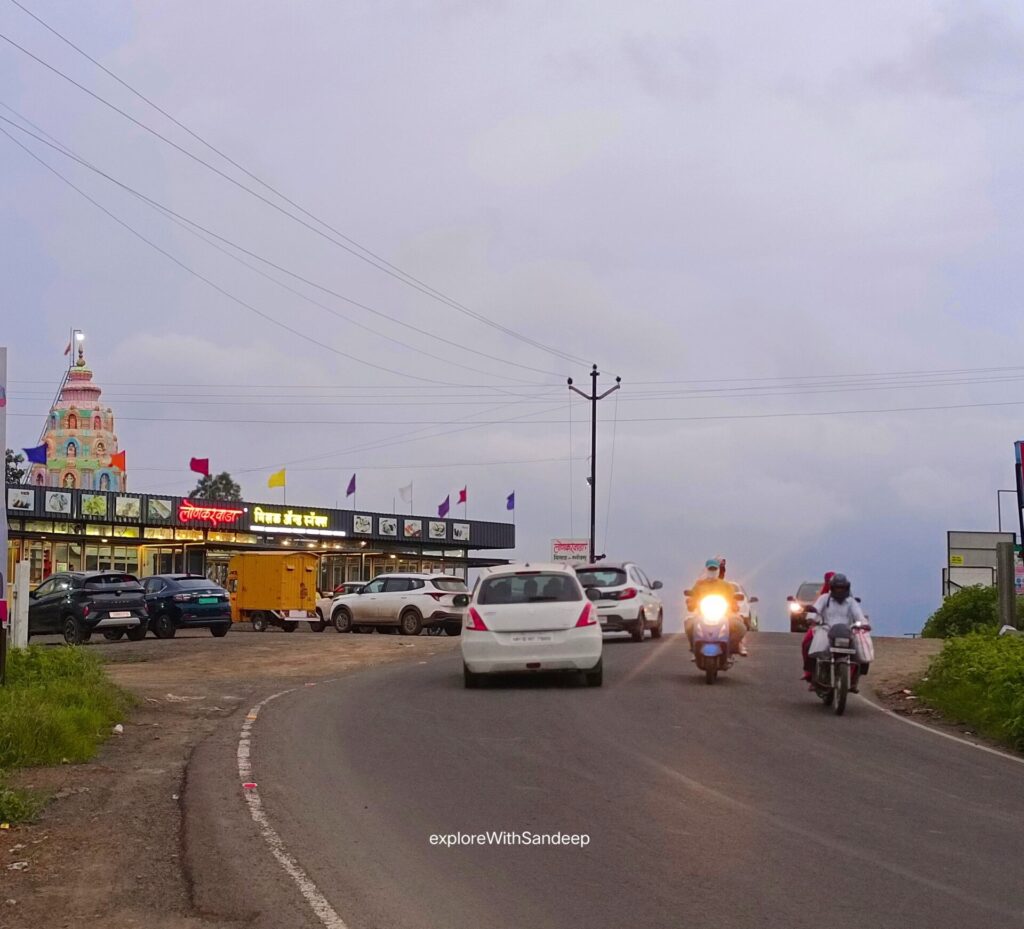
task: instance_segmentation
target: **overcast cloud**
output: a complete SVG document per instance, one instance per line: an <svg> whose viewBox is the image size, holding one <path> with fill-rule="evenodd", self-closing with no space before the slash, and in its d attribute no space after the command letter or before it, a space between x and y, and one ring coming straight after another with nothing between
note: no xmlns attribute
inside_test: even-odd
<svg viewBox="0 0 1024 929"><path fill-rule="evenodd" d="M1016 402L1023 369L855 391L738 390L733 380L1020 366L1024 16L1018 4L750 2L250 2L101 3L24 0L32 10L245 167L389 262L502 325L624 377L621 394L602 403L599 547L664 579L673 604L707 555L722 552L761 602L763 624L781 628L785 594L828 569L846 569L883 631L914 631L938 599L947 528L995 529L997 488L1012 486L1012 442L1021 436L1022 405L812 417L678 419ZM586 533L586 405L575 403L570 486L567 374L582 379L587 370L502 334L387 276L230 185L0 41L0 100L90 162L181 214L307 278L400 320L525 369L455 349L270 271L338 316L255 274L109 183L24 136L19 139L119 217L238 299L308 337L292 334L216 291L134 237L0 135L3 313L0 341L11 347L9 445L31 445L54 390L69 327L86 329L89 360L117 415L132 490L187 491L192 454L238 474L248 499L268 499L266 475L289 462L289 501L332 506L357 469L360 507L389 510L398 487L414 480L418 512L468 483L471 517L503 519L505 494L517 491L520 557L544 556L552 536ZM6 0L0 0L0 31L237 179L253 183L117 85ZM352 406L331 405L338 391L293 389L299 385L354 385ZM716 387L711 398L656 397L690 386ZM118 385L237 384L217 389ZM355 322L438 357L400 347ZM479 419L490 424L432 439ZM560 458L515 466L470 464ZM408 375L370 368L335 351ZM474 386L442 390L430 380Z"/></svg>

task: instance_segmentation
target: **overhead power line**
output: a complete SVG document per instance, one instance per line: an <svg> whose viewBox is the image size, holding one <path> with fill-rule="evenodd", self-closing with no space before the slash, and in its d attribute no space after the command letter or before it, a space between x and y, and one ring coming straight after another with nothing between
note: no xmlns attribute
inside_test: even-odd
<svg viewBox="0 0 1024 929"><path fill-rule="evenodd" d="M543 343L499 323L461 303L383 258L288 198L266 182L262 181L162 110L158 110L211 150L295 209L332 233L328 234L179 144L84 85L3 33L0 39L54 74L185 156L318 236L407 286L481 323L548 354L576 364L587 364L584 359ZM85 52L36 15L28 13L39 23L147 103L154 106L149 100L121 79L115 76ZM30 12L19 3L15 4L25 12Z"/></svg>

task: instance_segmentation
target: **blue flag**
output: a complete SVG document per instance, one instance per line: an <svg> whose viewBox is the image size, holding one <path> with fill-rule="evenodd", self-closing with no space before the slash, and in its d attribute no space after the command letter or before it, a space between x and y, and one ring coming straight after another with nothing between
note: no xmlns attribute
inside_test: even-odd
<svg viewBox="0 0 1024 929"><path fill-rule="evenodd" d="M26 455L27 462L46 465L47 461L47 448L45 443L36 447L23 449Z"/></svg>
<svg viewBox="0 0 1024 929"><path fill-rule="evenodd" d="M507 498L506 508L510 511L514 511L515 507L515 492L512 492Z"/></svg>
<svg viewBox="0 0 1024 929"><path fill-rule="evenodd" d="M450 508L450 495L445 497L445 500L438 506L438 515L441 519L448 515Z"/></svg>

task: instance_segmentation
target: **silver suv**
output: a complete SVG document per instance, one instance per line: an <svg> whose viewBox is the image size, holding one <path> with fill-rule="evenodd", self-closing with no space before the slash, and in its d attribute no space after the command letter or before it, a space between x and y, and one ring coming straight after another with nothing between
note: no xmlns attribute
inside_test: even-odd
<svg viewBox="0 0 1024 929"><path fill-rule="evenodd" d="M455 606L456 595L469 593L463 579L449 575L396 573L381 575L367 583L356 593L338 595L331 602L331 621L338 632L372 632L375 627L384 632L397 631L404 635L419 635L424 628L442 628L450 635L461 635L465 607Z"/></svg>

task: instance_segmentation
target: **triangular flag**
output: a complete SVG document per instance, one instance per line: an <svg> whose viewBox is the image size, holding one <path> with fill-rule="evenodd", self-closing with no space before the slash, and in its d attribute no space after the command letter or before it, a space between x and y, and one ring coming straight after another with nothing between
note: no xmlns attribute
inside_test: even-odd
<svg viewBox="0 0 1024 929"><path fill-rule="evenodd" d="M43 444L36 447L22 449L25 453L27 462L46 465L47 459L47 446Z"/></svg>
<svg viewBox="0 0 1024 929"><path fill-rule="evenodd" d="M194 472L199 473L205 476L209 476L209 458L196 458L194 457L190 459L190 470Z"/></svg>
<svg viewBox="0 0 1024 929"><path fill-rule="evenodd" d="M458 500L458 504L463 504L467 503L467 492L468 488L465 487L460 490Z"/></svg>
<svg viewBox="0 0 1024 929"><path fill-rule="evenodd" d="M450 508L450 494L444 500L438 507L438 515L441 519L448 515Z"/></svg>
<svg viewBox="0 0 1024 929"><path fill-rule="evenodd" d="M126 451L121 451L110 457L110 468L116 468L122 471L126 471Z"/></svg>
<svg viewBox="0 0 1024 929"><path fill-rule="evenodd" d="M346 492L346 497L353 496L356 492L356 476L357 475L353 474L349 482Z"/></svg>
<svg viewBox="0 0 1024 929"><path fill-rule="evenodd" d="M286 469L281 469L281 470L270 475L267 484L268 488L282 487L286 487Z"/></svg>
<svg viewBox="0 0 1024 929"><path fill-rule="evenodd" d="M506 505L506 509L510 511L514 511L515 507L515 492L513 492L508 495Z"/></svg>
<svg viewBox="0 0 1024 929"><path fill-rule="evenodd" d="M399 495L404 502L409 503L412 501L413 483L411 483L405 487L399 488Z"/></svg>
<svg viewBox="0 0 1024 929"><path fill-rule="evenodd" d="M66 347L63 354L66 356L70 354L72 348L72 344L73 343L69 342Z"/></svg>

